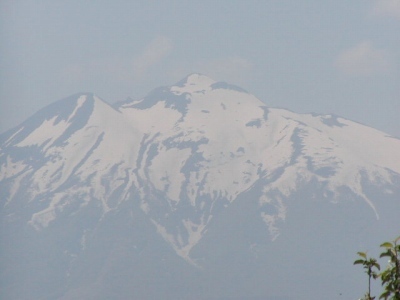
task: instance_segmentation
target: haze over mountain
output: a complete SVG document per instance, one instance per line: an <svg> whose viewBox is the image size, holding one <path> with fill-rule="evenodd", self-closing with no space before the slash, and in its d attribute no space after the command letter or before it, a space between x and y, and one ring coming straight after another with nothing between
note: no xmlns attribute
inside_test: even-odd
<svg viewBox="0 0 400 300"><path fill-rule="evenodd" d="M243 89L224 82L217 82L201 74L192 74L173 86L157 88L140 100L129 100L111 106L95 95L89 93L77 94L49 105L18 126L0 135L1 274L0 296L5 299L332 299L354 299L364 293L364 277L351 265L356 251L375 248L382 241L398 235L400 204L400 140L374 129L334 115L299 114L283 109L271 108Z"/></svg>

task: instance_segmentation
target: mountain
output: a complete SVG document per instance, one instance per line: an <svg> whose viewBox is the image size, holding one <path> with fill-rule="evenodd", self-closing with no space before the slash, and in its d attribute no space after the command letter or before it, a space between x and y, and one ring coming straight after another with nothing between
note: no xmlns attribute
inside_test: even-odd
<svg viewBox="0 0 400 300"><path fill-rule="evenodd" d="M400 140L374 129L334 115L299 114L283 109L269 107L244 89L197 74L192 74L173 86L157 88L140 100L128 100L111 106L92 93L78 94L49 105L18 126L0 135L0 214L1 218L0 297L7 299L297 299L351 299L359 296L366 290L362 271L352 266L356 251L375 249L376 245L399 234L400 190Z"/></svg>

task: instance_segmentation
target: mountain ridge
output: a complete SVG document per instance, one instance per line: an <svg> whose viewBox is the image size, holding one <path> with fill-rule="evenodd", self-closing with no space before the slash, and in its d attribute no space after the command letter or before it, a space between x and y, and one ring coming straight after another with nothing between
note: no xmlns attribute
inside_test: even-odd
<svg viewBox="0 0 400 300"><path fill-rule="evenodd" d="M0 172L1 218L6 230L26 231L36 248L57 257L67 265L61 267L57 277L79 288L79 273L98 269L94 265L104 261L87 258L104 246L101 257L112 259L104 278L113 274L115 257L110 247L104 243L109 239L135 266L143 255L149 258L148 266L143 265L137 275L119 265L119 269L136 278L147 278L164 259L168 269L153 280L166 285L169 270L177 276L180 272L167 262L185 261L179 268L191 278L201 277L200 281L222 297L229 296L207 279L208 275L220 282L217 274L233 276L245 264L249 263L246 274L268 276L253 263L258 260L274 265L268 257L268 251L278 256L278 245L285 245L290 237L297 241L296 232L302 227L311 228L303 214L303 205L311 212L310 218L325 225L327 231L343 239L344 225L351 224L362 232L372 231L366 220L381 230L396 217L392 215L400 207L396 197L400 194L400 141L372 128L333 115L297 114L284 109L270 108L254 96L237 87L215 81L203 75L191 74L173 86L158 88L142 99L123 102L112 106L92 93L77 94L48 106L15 128L0 135ZM330 211L335 211L346 217L337 229L331 229L329 224L318 217L320 207L325 220L338 220ZM66 238L59 246L44 250L35 243L43 236L52 246L58 234ZM59 282L60 293L72 299L75 291ZM247 291L252 284L239 276L233 282ZM354 213L361 211L360 221L350 219L346 206ZM102 279L92 272L90 276L92 283ZM167 255L152 248L147 244L158 245ZM232 248L242 255L237 263ZM127 286L123 286L126 296L133 291ZM107 293L116 291L111 284ZM185 281L185 285L193 287L193 282ZM119 243L130 245L120 249ZM44 282L49 274L43 274ZM153 254L144 254L143 249ZM144 228L145 236L139 231Z"/></svg>

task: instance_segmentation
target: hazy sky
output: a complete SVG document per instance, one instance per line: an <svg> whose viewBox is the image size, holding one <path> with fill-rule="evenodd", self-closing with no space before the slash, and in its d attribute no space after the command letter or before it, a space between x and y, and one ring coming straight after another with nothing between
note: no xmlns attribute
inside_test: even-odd
<svg viewBox="0 0 400 300"><path fill-rule="evenodd" d="M400 0L259 0L217 0L179 1L157 0L69 1L45 0L40 1L0 0L0 133L20 123L45 105L78 92L93 92L110 103L131 97L139 98L160 85L171 85L190 73L199 72L221 81L225 81L241 86L272 107L283 107L299 112L333 113L377 128L400 138Z"/></svg>

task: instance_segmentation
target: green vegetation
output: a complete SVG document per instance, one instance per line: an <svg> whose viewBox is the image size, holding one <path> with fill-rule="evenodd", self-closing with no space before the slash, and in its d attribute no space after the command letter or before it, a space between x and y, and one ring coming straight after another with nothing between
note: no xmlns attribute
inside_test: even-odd
<svg viewBox="0 0 400 300"><path fill-rule="evenodd" d="M386 257L389 258L387 268L380 273L380 266L376 259L372 258L368 258L366 252L357 252L360 258L353 262L356 264L361 264L365 270L365 272L368 276L368 291L362 299L365 300L373 300L376 298L371 295L371 279L380 279L381 283L384 288L383 292L378 299L393 300L400 300L400 243L399 245L400 237L399 237L392 242L384 242L380 247L384 248L383 252L380 254L380 258Z"/></svg>

